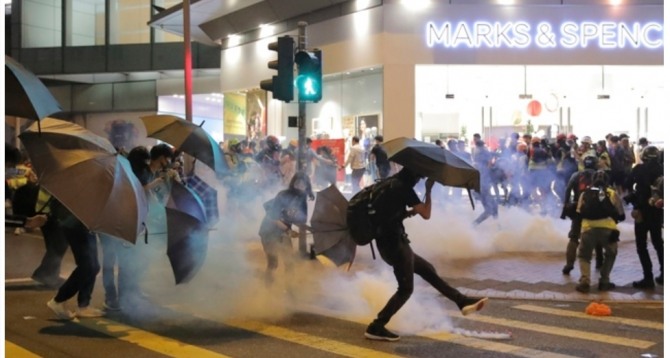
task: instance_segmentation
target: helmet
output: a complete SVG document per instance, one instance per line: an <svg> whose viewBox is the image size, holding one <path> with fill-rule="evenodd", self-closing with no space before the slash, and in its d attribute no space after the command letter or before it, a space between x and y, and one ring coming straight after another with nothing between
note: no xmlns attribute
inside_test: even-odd
<svg viewBox="0 0 670 358"><path fill-rule="evenodd" d="M266 140L267 147L271 150L277 151L281 149L281 146L277 137L273 135L271 135L267 137Z"/></svg>
<svg viewBox="0 0 670 358"><path fill-rule="evenodd" d="M586 155L583 160L584 168L587 169L596 169L596 167L598 160L596 156L592 155Z"/></svg>
<svg viewBox="0 0 670 358"><path fill-rule="evenodd" d="M535 136L533 138L532 136L531 143L531 144L538 143L542 142L541 141L541 139L539 137Z"/></svg>
<svg viewBox="0 0 670 358"><path fill-rule="evenodd" d="M591 137L589 136L585 136L581 139L581 143L586 143L591 144L593 143Z"/></svg>
<svg viewBox="0 0 670 358"><path fill-rule="evenodd" d="M568 133L567 139L573 140L576 141L578 137L575 134L571 133L569 135Z"/></svg>
<svg viewBox="0 0 670 358"><path fill-rule="evenodd" d="M565 141L567 138L568 137L564 134L563 133L559 133L556 138L557 141Z"/></svg>
<svg viewBox="0 0 670 358"><path fill-rule="evenodd" d="M524 151L524 153L527 149L527 145L526 143L522 141L517 144L517 151Z"/></svg>
<svg viewBox="0 0 670 358"><path fill-rule="evenodd" d="M591 182L593 186L599 187L607 185L609 182L609 175L603 170L598 170L593 174Z"/></svg>
<svg viewBox="0 0 670 358"><path fill-rule="evenodd" d="M650 145L643 149L642 156L642 161L646 163L652 162L653 161L658 160L659 156L659 150L656 146Z"/></svg>

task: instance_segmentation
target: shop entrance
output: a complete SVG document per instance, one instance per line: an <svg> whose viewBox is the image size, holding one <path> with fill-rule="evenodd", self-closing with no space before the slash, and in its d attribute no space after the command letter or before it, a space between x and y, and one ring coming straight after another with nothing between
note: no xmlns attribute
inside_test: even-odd
<svg viewBox="0 0 670 358"><path fill-rule="evenodd" d="M424 140L444 139L449 137L465 139L469 143L474 133L480 133L490 147L496 147L499 139L507 136L512 132L527 133L552 140L559 133L574 133L579 137L589 135L595 140L604 139L607 133L626 133L635 141L640 137L646 137L653 143L662 145L664 139L660 136L662 119L668 115L667 106L660 100L663 92L662 66L522 66L456 65L421 65L416 68L416 103L418 124Z"/></svg>

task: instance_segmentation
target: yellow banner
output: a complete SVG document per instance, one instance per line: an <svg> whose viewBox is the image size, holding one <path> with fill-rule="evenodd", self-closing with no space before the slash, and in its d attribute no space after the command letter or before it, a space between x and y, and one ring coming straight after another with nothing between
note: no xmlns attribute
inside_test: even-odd
<svg viewBox="0 0 670 358"><path fill-rule="evenodd" d="M241 135L246 136L246 99L244 95L233 93L224 93L224 133L227 134Z"/></svg>

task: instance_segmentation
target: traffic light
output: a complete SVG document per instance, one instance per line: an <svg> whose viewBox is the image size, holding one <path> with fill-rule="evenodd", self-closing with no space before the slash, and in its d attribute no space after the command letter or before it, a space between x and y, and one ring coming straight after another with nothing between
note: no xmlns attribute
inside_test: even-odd
<svg viewBox="0 0 670 358"><path fill-rule="evenodd" d="M288 36L278 37L277 42L270 43L267 48L278 53L277 60L268 62L268 68L277 70L277 75L272 77L272 79L264 80L260 82L260 87L265 90L273 92L273 98L288 102L293 101L293 71L294 49L294 41L292 37Z"/></svg>
<svg viewBox="0 0 670 358"><path fill-rule="evenodd" d="M316 102L320 101L322 97L322 73L321 50L314 50L311 52L305 50L301 50L295 56L295 62L298 68L298 76L296 77L295 84L298 91L298 98L300 102L308 102L306 101Z"/></svg>

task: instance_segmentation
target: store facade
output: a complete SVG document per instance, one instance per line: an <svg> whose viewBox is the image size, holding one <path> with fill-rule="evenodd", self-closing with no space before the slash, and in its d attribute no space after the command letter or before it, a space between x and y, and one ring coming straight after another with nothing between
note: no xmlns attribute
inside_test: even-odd
<svg viewBox="0 0 670 358"><path fill-rule="evenodd" d="M454 5L432 2L419 9L398 1L307 26L307 48L320 48L323 52L324 91L321 102L307 105L307 134L311 136L338 138L361 133L381 133L386 137L409 136L430 140L481 133L486 137L495 137L513 131L555 136L559 131L601 137L609 132L654 138L668 112L663 99L663 4L622 6L600 5ZM266 47L282 33L258 41L222 50L221 88L224 93L257 88L260 81L272 75L266 64L277 54ZM262 106L268 134L297 137L297 130L288 126L288 117L297 115L298 105L271 100L271 93Z"/></svg>

